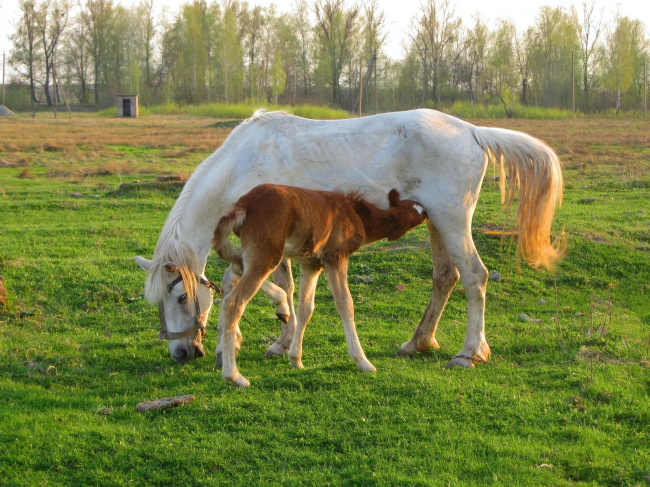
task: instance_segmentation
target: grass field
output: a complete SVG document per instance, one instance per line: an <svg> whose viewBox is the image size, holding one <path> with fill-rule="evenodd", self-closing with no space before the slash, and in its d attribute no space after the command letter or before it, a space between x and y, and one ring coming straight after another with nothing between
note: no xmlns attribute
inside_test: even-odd
<svg viewBox="0 0 650 487"><path fill-rule="evenodd" d="M489 169L474 220L474 240L487 268L501 273L502 281L488 283L486 329L493 360L472 370L442 368L461 347L465 332L466 302L461 282L453 292L439 327L440 350L404 360L393 355L417 325L431 294L431 265L425 229L420 227L397 242L383 242L364 248L350 261L350 280L361 343L378 373L361 375L347 356L342 327L324 281L318 289L315 314L305 336L304 370L291 370L287 358L263 359L267 345L280 331L272 309L260 295L247 308L238 367L253 385L242 391L223 381L211 355L216 343L216 312L212 313L206 341L206 357L182 366L172 362L165 343L156 340L157 311L142 298L144 274L131 259L135 255L151 256L158 234L179 190L170 184L120 186L133 181L154 181L160 176L185 176L223 141L231 129L211 118L154 115L132 120L87 115L72 119L43 115L0 119L0 274L4 276L9 306L0 308L0 485L23 486L68 485L635 485L650 485L650 124L632 120L486 120L479 123L523 130L548 142L559 154L565 168L566 192L553 233L567 232L569 253L554 275L518 266L512 247L484 233L503 224L497 186ZM134 409L140 401L191 393L197 400L180 408L141 414ZM205 274L218 281L226 266L212 255Z"/></svg>

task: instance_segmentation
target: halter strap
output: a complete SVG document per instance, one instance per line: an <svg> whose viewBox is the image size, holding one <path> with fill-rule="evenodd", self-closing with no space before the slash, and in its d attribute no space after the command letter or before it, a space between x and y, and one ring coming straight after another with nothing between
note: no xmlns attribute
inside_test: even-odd
<svg viewBox="0 0 650 487"><path fill-rule="evenodd" d="M179 339L196 333L196 339L202 342L206 333L206 327L200 320L201 313L198 301L198 297L195 297L196 316L194 325L186 330L179 332L168 332L167 327L164 310L164 305L162 301L158 302L159 319L161 326L161 330L156 337L160 340L170 340ZM221 294L221 291L215 283L209 279L196 274L197 281L211 290ZM182 275L167 284L167 289L170 294L176 285L183 281Z"/></svg>

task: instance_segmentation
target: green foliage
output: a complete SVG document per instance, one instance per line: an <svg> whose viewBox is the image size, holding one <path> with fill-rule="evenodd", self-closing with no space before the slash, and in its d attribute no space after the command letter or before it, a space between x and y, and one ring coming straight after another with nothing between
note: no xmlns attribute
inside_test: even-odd
<svg viewBox="0 0 650 487"><path fill-rule="evenodd" d="M361 343L379 372L369 375L358 373L347 355L344 335L332 298L321 279L314 317L305 335L304 370L290 370L286 357L262 358L268 344L280 329L266 298L257 295L248 306L241 325L245 340L237 364L253 385L243 392L222 381L211 354L216 344L217 304L210 318L204 358L182 366L172 362L165 343L155 340L158 318L154 307L142 299L144 273L131 261L134 255L149 256L178 191L153 184L134 191L116 191L115 176L98 173L77 182L52 177L33 148L32 178L21 178L22 167L0 167L0 272L5 278L9 307L0 306L0 466L0 484L15 486L68 485L534 485L643 485L650 473L648 371L650 252L648 233L650 185L632 184L601 158L584 169L573 163L566 170L567 190L553 229L557 235L563 227L569 238L569 252L555 275L518 267L514 252L481 231L500 224L498 184L487 177L474 220L474 240L486 266L503 274L501 283L490 282L487 289L486 330L493 360L472 370L442 368L463 343L467 302L462 282L453 290L437 334L442 349L403 360L392 355L411 335L431 296L431 265L426 230L421 226L397 242L380 242L361 250L350 262L350 284ZM141 414L134 407L142 401L188 393L196 394L195 402L179 408ZM153 149L140 142L118 146L132 157L147 160ZM205 273L217 281L226 265L212 255ZM114 157L80 147L81 160ZM145 123L137 127L143 137L161 128ZM639 151L633 147L619 146L623 158ZM152 169L137 178L154 180L160 171ZM1 148L0 159L9 160L15 155ZM48 158L68 159L64 152L52 152ZM176 172L179 162L169 162L165 168ZM520 321L521 312L539 321Z"/></svg>

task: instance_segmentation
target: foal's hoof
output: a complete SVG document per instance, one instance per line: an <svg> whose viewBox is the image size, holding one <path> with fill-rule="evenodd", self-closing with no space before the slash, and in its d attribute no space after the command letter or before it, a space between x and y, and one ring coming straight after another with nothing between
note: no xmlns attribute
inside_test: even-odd
<svg viewBox="0 0 650 487"><path fill-rule="evenodd" d="M274 356L283 355L288 352L288 347L286 347L280 343L279 342L275 342L269 346L264 356L266 358L267 358Z"/></svg>
<svg viewBox="0 0 650 487"><path fill-rule="evenodd" d="M289 314L282 313L278 312L276 312L276 315L279 320L283 323L285 324L289 322L289 318L290 318Z"/></svg>

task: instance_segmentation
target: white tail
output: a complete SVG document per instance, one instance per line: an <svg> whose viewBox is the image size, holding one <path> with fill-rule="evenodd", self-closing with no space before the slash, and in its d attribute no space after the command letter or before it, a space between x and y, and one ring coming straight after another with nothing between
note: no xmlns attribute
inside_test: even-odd
<svg viewBox="0 0 650 487"><path fill-rule="evenodd" d="M481 127L473 127L473 134L478 144L493 161L499 170L499 177L503 208L508 212L514 200L517 186L519 190L518 204L515 217L519 227L518 251L527 263L535 268L544 267L550 270L562 257L564 252L560 245L551 245L550 232L552 220L556 207L562 202L563 186L562 168L558 157L550 147L541 141L524 133L502 129ZM510 181L506 182L506 170Z"/></svg>

